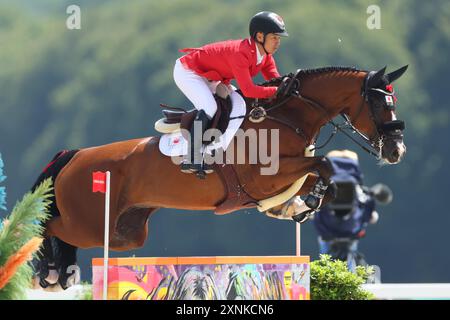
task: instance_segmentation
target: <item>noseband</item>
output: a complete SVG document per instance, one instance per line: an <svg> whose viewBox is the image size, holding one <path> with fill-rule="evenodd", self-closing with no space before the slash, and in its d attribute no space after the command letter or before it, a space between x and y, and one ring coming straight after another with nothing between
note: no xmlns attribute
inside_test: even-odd
<svg viewBox="0 0 450 320"><path fill-rule="evenodd" d="M380 150L383 145L383 142L386 137L398 138L399 139L403 137L402 131L405 129L405 123L401 120L395 120L379 123L376 118L375 108L374 105L369 102L369 92L381 92L385 97L387 103L383 103L383 108L384 108L390 111L395 111L395 93L393 89L389 92L378 88L370 88L369 85L370 78L377 72L371 71L366 75L361 91L361 95L363 99L357 115L353 120L354 124L360 115L364 106L365 101L369 107L369 115L375 126L376 127L377 135L376 143L371 142L370 139L361 133L358 134L362 135L366 141L367 140L372 147ZM391 101L388 105L387 101Z"/></svg>

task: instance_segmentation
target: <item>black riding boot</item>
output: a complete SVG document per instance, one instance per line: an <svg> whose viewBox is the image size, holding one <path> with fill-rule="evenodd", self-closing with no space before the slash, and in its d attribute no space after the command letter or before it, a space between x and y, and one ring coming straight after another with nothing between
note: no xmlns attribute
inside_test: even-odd
<svg viewBox="0 0 450 320"><path fill-rule="evenodd" d="M190 130L190 158L184 159L181 165L181 171L185 173L198 173L200 178L207 173L211 173L211 169L208 165L204 163L202 154L201 150L203 143L203 135L208 128L210 120L204 110L199 110L193 123Z"/></svg>

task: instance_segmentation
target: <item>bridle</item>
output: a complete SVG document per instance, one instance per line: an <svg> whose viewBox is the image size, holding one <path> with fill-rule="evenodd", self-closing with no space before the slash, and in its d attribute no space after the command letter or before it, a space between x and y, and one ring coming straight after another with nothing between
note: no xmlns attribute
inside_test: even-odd
<svg viewBox="0 0 450 320"><path fill-rule="evenodd" d="M394 92L390 92L377 88L370 88L369 83L371 78L376 72L374 71L368 72L365 77L361 91L362 99L355 118L352 121L347 115L340 113L344 120L343 123L337 124L331 119L327 110L323 105L318 102L304 96L299 93L300 82L298 78L302 70L298 69L295 74L290 74L282 78L281 86L283 86L284 94L279 102L271 106L267 106L267 103L264 104L255 99L252 105L252 108L247 115L235 118L248 118L253 122L260 122L267 119L280 123L292 129L295 133L303 138L308 143L316 144L317 137L309 139L301 128L286 120L277 118L269 115L268 113L283 106L290 100L294 98L301 100L322 112L326 118L328 123L334 127L333 131L325 143L318 147L314 147L314 150L320 149L326 146L336 134L339 130L365 151L379 159L381 158L381 149L383 146L383 141L387 137L403 138L402 132L405 127L404 122L400 120L396 120L378 123L375 110L376 106L369 102L369 94L372 92L379 92L394 99ZM355 123L360 116L366 104L369 106L369 115L375 126L377 135L373 141L363 133L358 130L351 122ZM395 103L389 106L384 102L383 107L394 112L395 109ZM361 138L363 143L359 142L351 134L355 134Z"/></svg>

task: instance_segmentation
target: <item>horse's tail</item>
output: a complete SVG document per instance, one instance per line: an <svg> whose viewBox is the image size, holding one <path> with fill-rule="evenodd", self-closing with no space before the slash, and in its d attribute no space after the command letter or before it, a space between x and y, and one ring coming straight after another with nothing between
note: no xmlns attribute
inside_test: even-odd
<svg viewBox="0 0 450 320"><path fill-rule="evenodd" d="M76 149L74 150L63 150L58 152L46 166L37 179L31 189L33 193L37 187L45 180L51 176L53 183L54 183L59 173L65 166L73 157L80 149ZM54 184L51 193L51 197L49 198L52 202L50 205L49 211L52 217L59 216L59 212L56 206L56 202L54 190Z"/></svg>

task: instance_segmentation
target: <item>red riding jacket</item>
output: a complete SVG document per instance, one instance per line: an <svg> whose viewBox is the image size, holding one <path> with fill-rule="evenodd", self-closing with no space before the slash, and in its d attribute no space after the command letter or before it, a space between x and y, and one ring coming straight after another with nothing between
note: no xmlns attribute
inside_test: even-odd
<svg viewBox="0 0 450 320"><path fill-rule="evenodd" d="M266 54L261 63L257 65L257 52L255 41L248 38L241 40L228 40L209 44L199 48L186 48L179 51L188 53L180 59L184 66L199 75L213 81L220 81L228 85L232 79L236 80L242 92L246 97L257 98L268 98L272 96L276 93L277 87L265 87L254 85L252 78L260 72L266 80L280 76L277 70L275 62L271 54Z"/></svg>

